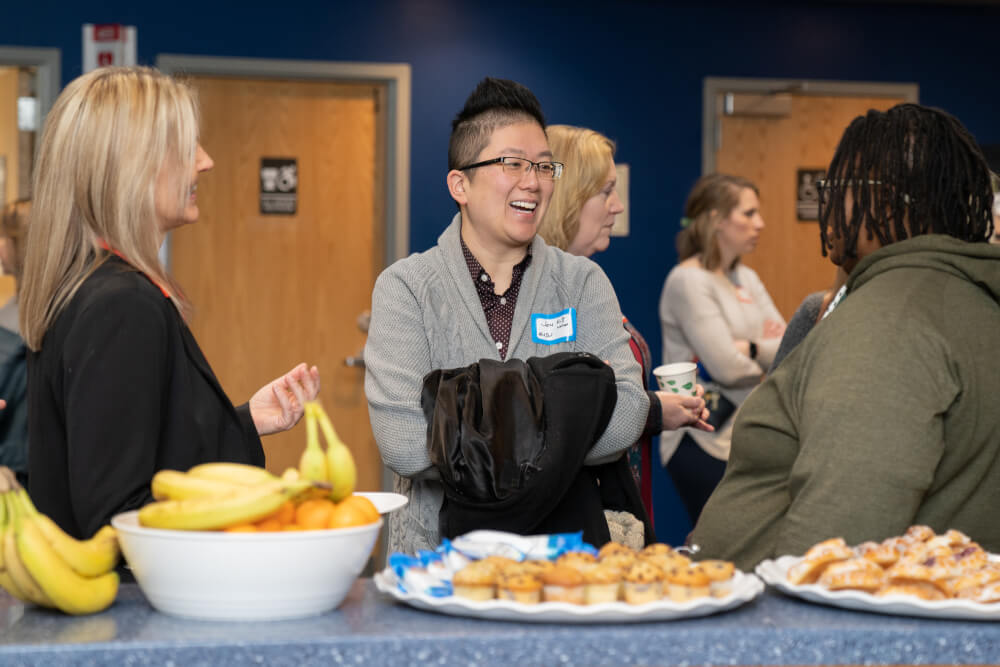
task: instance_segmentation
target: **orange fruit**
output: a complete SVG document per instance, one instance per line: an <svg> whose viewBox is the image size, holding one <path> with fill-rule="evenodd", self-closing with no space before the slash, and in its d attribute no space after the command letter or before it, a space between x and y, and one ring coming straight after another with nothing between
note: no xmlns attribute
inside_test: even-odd
<svg viewBox="0 0 1000 667"><path fill-rule="evenodd" d="M362 510L367 519L366 523L374 523L380 518L380 514L378 510L371 500L364 496L355 494L344 499L341 503L349 503Z"/></svg>
<svg viewBox="0 0 1000 667"><path fill-rule="evenodd" d="M224 532L242 533L249 532L257 532L257 527L252 524L242 523L240 524L236 524L223 529Z"/></svg>
<svg viewBox="0 0 1000 667"><path fill-rule="evenodd" d="M344 528L365 525L371 523L370 515L363 505L356 502L351 502L350 497L336 504L333 514L329 521L328 528Z"/></svg>
<svg viewBox="0 0 1000 667"><path fill-rule="evenodd" d="M296 514L296 504L290 500L282 504L282 506L272 515L283 525L293 524L295 522Z"/></svg>
<svg viewBox="0 0 1000 667"><path fill-rule="evenodd" d="M334 510L334 503L328 498L311 498L302 502L296 507L295 514L295 523L305 529L326 529L331 518L330 517Z"/></svg>
<svg viewBox="0 0 1000 667"><path fill-rule="evenodd" d="M277 532L282 530L283 526L279 520L273 515L255 522L255 526L259 532Z"/></svg>

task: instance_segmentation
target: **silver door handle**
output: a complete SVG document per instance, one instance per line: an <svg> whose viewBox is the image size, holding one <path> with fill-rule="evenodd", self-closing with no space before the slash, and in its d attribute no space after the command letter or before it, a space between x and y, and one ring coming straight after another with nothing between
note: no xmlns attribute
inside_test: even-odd
<svg viewBox="0 0 1000 667"><path fill-rule="evenodd" d="M344 362L346 366L350 367L365 368L365 363L362 352L357 355L345 358Z"/></svg>

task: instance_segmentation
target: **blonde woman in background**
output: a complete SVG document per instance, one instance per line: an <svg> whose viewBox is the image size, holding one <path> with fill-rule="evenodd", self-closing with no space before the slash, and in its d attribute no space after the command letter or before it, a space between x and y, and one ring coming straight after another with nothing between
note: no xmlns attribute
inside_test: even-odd
<svg viewBox="0 0 1000 667"><path fill-rule="evenodd" d="M550 244L572 254L589 257L608 248L616 215L625 210L616 189L617 177L614 159L615 144L602 134L589 129L565 125L550 125L547 131L550 146L556 159L565 163L564 173L557 185L538 233ZM650 445L652 436L663 430L691 426L697 429L712 429L702 420L707 417L704 400L699 397L686 397L647 389L652 357L648 345L637 329L623 316L623 325L631 336L630 347L642 368L643 384L650 399L650 408L643 433L628 453L633 476L640 489L643 504L652 517Z"/></svg>
<svg viewBox="0 0 1000 667"><path fill-rule="evenodd" d="M301 418L304 402L316 396L319 388L318 370L302 364L262 388L239 409L226 396L188 328L184 315L189 309L180 289L158 262L158 250L167 232L198 221L197 180L214 165L199 143L197 104L192 89L152 68L99 68L72 81L57 98L43 129L34 177L34 201L19 299L21 332L28 346L29 489L37 507L77 538L87 538L119 512L137 508L151 500L150 480L162 468L184 470L204 461L227 461L264 465L260 436L290 428Z"/></svg>
<svg viewBox="0 0 1000 667"><path fill-rule="evenodd" d="M661 456L693 523L726 469L734 412L764 376L775 356L786 324L756 273L740 262L741 256L754 250L764 227L756 185L743 178L715 173L700 178L688 196L682 230L677 237L678 265L669 273L661 293L660 306L664 363L695 361L699 366L699 379L706 385L715 433L690 430L663 434L660 440Z"/></svg>

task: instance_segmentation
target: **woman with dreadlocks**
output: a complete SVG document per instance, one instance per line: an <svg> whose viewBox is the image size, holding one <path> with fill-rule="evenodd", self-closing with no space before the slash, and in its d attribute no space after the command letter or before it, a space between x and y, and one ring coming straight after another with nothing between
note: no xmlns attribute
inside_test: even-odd
<svg viewBox="0 0 1000 667"><path fill-rule="evenodd" d="M849 274L844 289L812 332L746 400L735 425L727 474L708 502L691 537L708 557L729 558L745 568L779 554L797 554L823 539L840 535L850 544L902 534L911 524L926 524L940 533L953 527L975 537L986 550L1000 550L1000 525L994 515L1000 500L1000 415L993 402L1000 389L1000 364L989 331L1000 331L1000 249L987 243L992 230L990 170L974 139L958 120L944 112L910 103L856 118L845 131L831 163L821 196L820 227L823 250Z"/></svg>

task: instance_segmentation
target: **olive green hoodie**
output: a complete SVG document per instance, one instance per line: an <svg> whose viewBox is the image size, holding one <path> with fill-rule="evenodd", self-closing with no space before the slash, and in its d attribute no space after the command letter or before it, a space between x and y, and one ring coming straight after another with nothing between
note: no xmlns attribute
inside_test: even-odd
<svg viewBox="0 0 1000 667"><path fill-rule="evenodd" d="M928 235L888 245L862 260L849 277L847 296L747 399L736 422L727 473L707 504L691 538L707 557L733 559L741 568L751 568L763 558L800 553L825 538L842 536L850 545L900 534L913 524L927 524L939 532L952 528L965 532L988 549L1000 552L1000 521L994 513L1000 508L1000 351L1000 248L983 243L966 243L948 236Z"/></svg>

